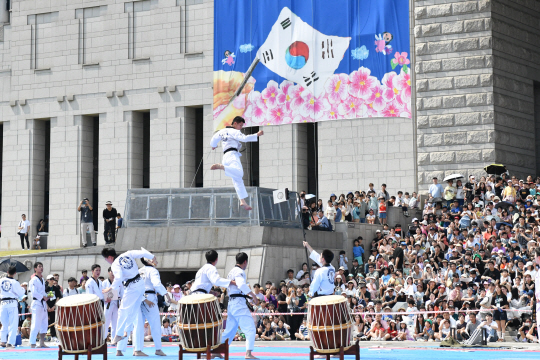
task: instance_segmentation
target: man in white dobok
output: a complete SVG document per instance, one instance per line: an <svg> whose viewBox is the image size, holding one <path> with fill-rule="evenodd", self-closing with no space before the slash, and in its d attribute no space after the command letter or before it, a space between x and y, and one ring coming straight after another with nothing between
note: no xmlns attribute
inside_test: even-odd
<svg viewBox="0 0 540 360"><path fill-rule="evenodd" d="M192 294L200 293L209 294L213 286L223 287L227 287L231 284L236 285L235 281L233 280L221 278L217 270L216 265L218 261L218 253L214 250L208 250L205 255L207 262L196 274L195 280L192 287Z"/></svg>
<svg viewBox="0 0 540 360"><path fill-rule="evenodd" d="M248 256L246 253L242 252L236 255L236 266L229 272L228 277L231 281L229 288L229 300L227 312L227 318L226 327L221 339L228 339L229 344L231 344L239 326L246 337L246 359L257 359L252 353L254 346L256 332L256 328L250 311L247 305L247 299L251 297L255 305L258 305L259 300L247 284L245 270L247 268Z"/></svg>
<svg viewBox="0 0 540 360"><path fill-rule="evenodd" d="M25 290L14 277L16 273L16 266L10 266L8 270L7 277L1 279L0 286L0 323L2 324L2 328L0 332L0 346L3 347L15 347L19 321L18 304L18 300L25 295Z"/></svg>
<svg viewBox="0 0 540 360"><path fill-rule="evenodd" d="M246 202L245 199L248 195L243 182L243 168L240 159L241 142L256 142L261 135L265 134L262 130L252 135L245 135L240 131L245 124L245 120L241 117L237 115L233 120L231 125L217 132L211 139L211 144L212 150L216 149L220 141L222 142L223 152L223 164L213 164L210 170L224 170L226 176L231 178L238 197L240 200L240 205L246 210L253 210Z"/></svg>

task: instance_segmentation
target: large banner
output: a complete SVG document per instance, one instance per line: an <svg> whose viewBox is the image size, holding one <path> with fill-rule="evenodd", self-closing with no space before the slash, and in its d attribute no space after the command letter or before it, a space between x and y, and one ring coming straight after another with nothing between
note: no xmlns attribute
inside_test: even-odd
<svg viewBox="0 0 540 360"><path fill-rule="evenodd" d="M409 0L214 0L214 57L213 100L214 128L218 130L229 124L235 116L244 116L247 126L274 125L370 117L411 117ZM258 62L248 80L244 81L246 74L257 58ZM241 93L230 102L240 85L244 85Z"/></svg>

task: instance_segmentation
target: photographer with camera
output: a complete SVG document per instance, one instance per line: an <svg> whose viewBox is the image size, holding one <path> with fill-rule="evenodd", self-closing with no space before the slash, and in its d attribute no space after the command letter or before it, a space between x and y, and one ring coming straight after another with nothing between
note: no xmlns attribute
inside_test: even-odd
<svg viewBox="0 0 540 360"><path fill-rule="evenodd" d="M93 209L89 202L89 198L85 198L79 203L78 210L81 214L80 222L81 228L80 234L82 238L83 247L87 247L86 232L90 230L92 244L96 247L96 242L93 222L93 218L92 213Z"/></svg>

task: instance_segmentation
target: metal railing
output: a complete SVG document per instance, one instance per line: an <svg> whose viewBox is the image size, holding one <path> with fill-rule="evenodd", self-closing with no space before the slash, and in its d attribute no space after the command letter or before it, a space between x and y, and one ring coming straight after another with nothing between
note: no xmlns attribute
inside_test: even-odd
<svg viewBox="0 0 540 360"><path fill-rule="evenodd" d="M123 227L182 226L273 226L280 227L301 228L300 218L296 200L296 192L290 192L290 200L275 205L273 201L273 189L254 187L247 187L248 198L246 200L254 210L246 211L240 205L234 188L144 189L128 189Z"/></svg>

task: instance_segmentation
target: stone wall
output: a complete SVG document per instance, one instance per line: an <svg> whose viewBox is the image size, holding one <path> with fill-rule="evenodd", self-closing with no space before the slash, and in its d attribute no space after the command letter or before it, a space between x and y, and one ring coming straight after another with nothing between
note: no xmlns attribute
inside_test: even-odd
<svg viewBox="0 0 540 360"><path fill-rule="evenodd" d="M418 165L418 182L423 190L430 185L432 176L438 176L440 181L447 174L458 172L466 176L470 174L485 174L482 169L485 164L496 160L495 151L494 103L493 94L493 44L490 0L468 1L451 1L426 0L414 2L415 26L416 90Z"/></svg>

